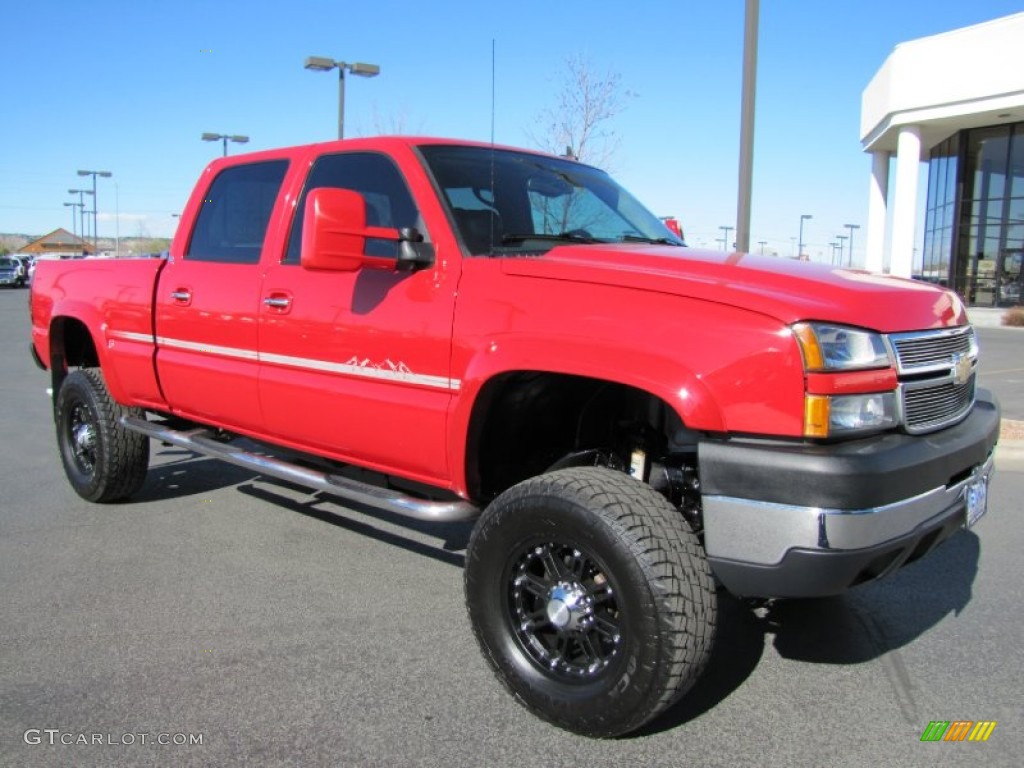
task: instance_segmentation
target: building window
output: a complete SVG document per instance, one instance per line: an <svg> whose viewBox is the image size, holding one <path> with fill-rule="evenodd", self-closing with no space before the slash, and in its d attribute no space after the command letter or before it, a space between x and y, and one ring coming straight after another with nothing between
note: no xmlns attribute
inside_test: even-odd
<svg viewBox="0 0 1024 768"><path fill-rule="evenodd" d="M932 148L929 164L928 187L924 240L924 247L921 278L944 286L949 284L953 256L952 252L956 202L957 174L959 166L960 141L957 135Z"/></svg>
<svg viewBox="0 0 1024 768"><path fill-rule="evenodd" d="M1021 265L1024 248L1024 123L965 130L932 148L930 155L922 275L923 279L952 287L972 306L1008 306L1021 304L1023 281Z"/></svg>

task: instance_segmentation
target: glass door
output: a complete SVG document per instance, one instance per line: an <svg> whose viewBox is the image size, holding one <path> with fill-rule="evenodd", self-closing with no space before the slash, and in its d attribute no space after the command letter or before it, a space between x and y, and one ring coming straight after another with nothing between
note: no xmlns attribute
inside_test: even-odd
<svg viewBox="0 0 1024 768"><path fill-rule="evenodd" d="M1001 253L997 275L998 290L998 305L1003 306L1021 305L1021 296L1024 285L1022 274L1022 258L1024 251L1018 250L1006 250Z"/></svg>

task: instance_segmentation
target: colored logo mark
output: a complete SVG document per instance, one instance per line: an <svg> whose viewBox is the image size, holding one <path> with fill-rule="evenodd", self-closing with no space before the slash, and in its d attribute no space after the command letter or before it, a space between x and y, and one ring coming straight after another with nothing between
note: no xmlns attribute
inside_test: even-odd
<svg viewBox="0 0 1024 768"><path fill-rule="evenodd" d="M930 721L919 740L924 741L948 741L953 742L972 741L983 742L988 740L997 725L997 721Z"/></svg>

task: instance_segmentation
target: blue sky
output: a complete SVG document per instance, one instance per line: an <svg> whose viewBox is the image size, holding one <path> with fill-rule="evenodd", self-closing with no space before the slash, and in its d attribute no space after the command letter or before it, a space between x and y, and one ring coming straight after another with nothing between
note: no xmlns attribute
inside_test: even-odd
<svg viewBox="0 0 1024 768"><path fill-rule="evenodd" d="M99 180L100 236L172 236L179 212L203 166L221 152L221 144L200 141L202 132L247 134L249 151L333 139L336 133L337 77L302 69L306 55L378 63L383 71L377 79L348 79L345 133L370 136L376 126L403 124L414 133L483 140L491 136L491 40L496 50L495 138L499 143L529 146L529 129L558 92L568 55L586 55L597 72L614 71L635 96L610 126L622 140L613 162L615 176L657 214L678 216L692 245L715 246L722 225L735 226L744 2L523 0L501 3L436 0L432 3L295 1L288 3L177 0L173 2L39 1L7 5L0 85L5 112L0 121L0 231L41 235L59 226L71 229L70 189L90 183L74 174L80 168L110 170L114 177ZM803 233L812 256L830 257L830 243L847 222L865 225L870 160L859 144L860 94L897 43L1021 11L1021 0L862 0L764 0L761 4L751 241L790 256L802 213L814 215ZM863 228L855 245L855 261L862 259Z"/></svg>

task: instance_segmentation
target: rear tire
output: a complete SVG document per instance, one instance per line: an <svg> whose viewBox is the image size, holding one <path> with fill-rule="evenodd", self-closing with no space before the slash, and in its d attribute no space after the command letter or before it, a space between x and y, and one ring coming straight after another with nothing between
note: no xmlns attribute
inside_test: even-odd
<svg viewBox="0 0 1024 768"><path fill-rule="evenodd" d="M478 642L497 676L524 706L552 724L586 736L612 737L637 729L687 692L701 674L710 652L715 628L716 598L709 568L699 542L679 512L658 492L630 477L608 469L590 467L559 470L523 482L502 494L487 508L475 527L468 546L465 582L467 606Z"/></svg>
<svg viewBox="0 0 1024 768"><path fill-rule="evenodd" d="M125 415L143 417L142 411L118 405L110 396L99 369L81 369L71 373L64 379L56 396L55 419L58 446L67 478L78 495L92 502L113 502L128 498L140 489L145 480L149 459L149 440L145 436L123 429L118 420Z"/></svg>

